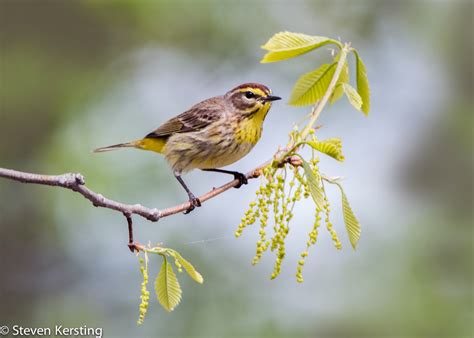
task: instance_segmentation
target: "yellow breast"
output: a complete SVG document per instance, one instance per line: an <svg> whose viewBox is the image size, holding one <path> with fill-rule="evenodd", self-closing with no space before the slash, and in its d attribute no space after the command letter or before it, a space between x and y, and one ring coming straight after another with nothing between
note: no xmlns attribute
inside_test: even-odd
<svg viewBox="0 0 474 338"><path fill-rule="evenodd" d="M263 124L265 117L271 105L267 104L261 110L255 114L249 117L244 118L239 122L239 126L236 131L236 141L240 143L247 143L256 144L259 140L261 136L263 128Z"/></svg>

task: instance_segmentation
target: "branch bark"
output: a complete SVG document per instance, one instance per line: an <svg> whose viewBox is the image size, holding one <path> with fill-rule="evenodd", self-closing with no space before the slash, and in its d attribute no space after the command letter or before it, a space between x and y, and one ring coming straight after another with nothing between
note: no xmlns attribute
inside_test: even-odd
<svg viewBox="0 0 474 338"><path fill-rule="evenodd" d="M87 199L96 207L106 208L118 211L126 215L136 214L150 221L155 222L162 218L186 211L190 207L190 203L188 202L164 209L160 210L146 207L140 204L126 204L105 197L101 194L97 193L85 186L85 179L80 173L69 173L58 175L45 175L23 172L10 169L0 168L0 177L5 178L24 183L28 183L51 186L62 187L77 192ZM199 197L200 201L204 202L238 185L240 181L236 179L210 191ZM247 179L252 179L260 176L259 167L246 174Z"/></svg>
<svg viewBox="0 0 474 338"><path fill-rule="evenodd" d="M77 192L82 195L91 202L94 206L106 208L118 211L126 215L137 214L151 221L158 221L160 217L159 210L147 208L139 204L131 205L126 204L109 199L100 194L93 191L85 186L85 179L80 173L68 173L60 175L45 175L29 173L8 169L0 168L0 177L6 178L24 183L30 183L44 185L62 187Z"/></svg>
<svg viewBox="0 0 474 338"><path fill-rule="evenodd" d="M58 175L44 175L19 171L10 169L0 168L0 177L9 179L20 182L59 187L71 190L80 194L87 199L96 207L106 208L121 212L127 220L129 231L129 246L132 251L138 249L137 244L133 240L133 228L131 216L135 214L153 222L155 222L164 217L170 216L188 210L190 206L188 202L168 208L160 210L146 207L140 204L126 204L105 197L101 194L95 192L87 187L83 175L76 173L69 173ZM215 188L199 197L200 201L204 202L238 185L240 180L235 179L217 188ZM260 166L245 175L249 179L257 178L260 174Z"/></svg>

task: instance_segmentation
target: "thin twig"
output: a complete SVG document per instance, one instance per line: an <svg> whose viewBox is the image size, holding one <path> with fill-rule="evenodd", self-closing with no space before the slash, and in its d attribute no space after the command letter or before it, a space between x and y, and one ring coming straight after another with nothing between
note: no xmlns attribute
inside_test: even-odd
<svg viewBox="0 0 474 338"><path fill-rule="evenodd" d="M320 114L327 103L335 88L337 84L348 54L350 50L350 44L345 44L341 50L338 62L334 73L330 83L324 95L320 101L314 106L312 111L310 120L303 130L301 134L301 138L305 139L316 122Z"/></svg>

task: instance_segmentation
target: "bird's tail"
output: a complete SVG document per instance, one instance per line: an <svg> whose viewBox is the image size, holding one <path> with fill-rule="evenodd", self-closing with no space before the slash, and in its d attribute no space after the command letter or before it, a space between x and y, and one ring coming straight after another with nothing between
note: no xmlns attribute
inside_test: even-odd
<svg viewBox="0 0 474 338"><path fill-rule="evenodd" d="M101 152L105 152L122 148L134 148L162 153L164 148L166 144L166 138L145 138L143 139L137 140L125 143L122 143L95 149L92 151L96 153Z"/></svg>
<svg viewBox="0 0 474 338"><path fill-rule="evenodd" d="M131 141L133 142L122 143L98 148L93 150L94 153L105 152L118 149L121 148L131 147L135 148L139 148L140 146L140 142L138 141Z"/></svg>

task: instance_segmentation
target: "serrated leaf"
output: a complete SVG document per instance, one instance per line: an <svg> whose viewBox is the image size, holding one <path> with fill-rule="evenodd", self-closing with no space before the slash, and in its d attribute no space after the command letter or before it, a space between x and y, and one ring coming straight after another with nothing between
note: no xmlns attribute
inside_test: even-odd
<svg viewBox="0 0 474 338"><path fill-rule="evenodd" d="M297 81L292 91L289 103L290 105L299 106L310 105L320 100L324 95L330 83L335 71L337 63L331 64L324 64L317 69L301 76Z"/></svg>
<svg viewBox="0 0 474 338"><path fill-rule="evenodd" d="M360 237L361 230L360 229L360 225L355 216L351 208L346 196L343 192L342 194L343 214L346 227L352 247L355 249Z"/></svg>
<svg viewBox="0 0 474 338"><path fill-rule="evenodd" d="M169 311L173 311L175 307L179 304L181 300L182 292L177 278L173 270L172 266L167 260L165 256L163 256L164 260L159 273L155 281L155 289L158 300L165 310Z"/></svg>
<svg viewBox="0 0 474 338"><path fill-rule="evenodd" d="M362 105L361 109L363 113L367 116L370 110L370 89L367 75L366 68L364 64L357 51L353 51L356 57L356 75L357 91L360 96L362 100Z"/></svg>
<svg viewBox="0 0 474 338"><path fill-rule="evenodd" d="M342 88L342 84L347 83L348 83L350 79L349 74L349 67L347 62L346 60L343 67L335 88L329 99L329 101L332 105L334 103L342 97L344 93L344 89ZM334 61L337 62L337 60Z"/></svg>
<svg viewBox="0 0 474 338"><path fill-rule="evenodd" d="M322 190L320 182L321 182L321 178L319 175L315 175L312 170L308 162L302 159L302 164L305 174L310 192L311 195L315 203L320 210L323 210L324 204L323 190Z"/></svg>
<svg viewBox="0 0 474 338"><path fill-rule="evenodd" d="M342 86L343 90L352 106L358 110L361 110L362 105L362 101L361 97L355 89L347 83L343 83Z"/></svg>
<svg viewBox="0 0 474 338"><path fill-rule="evenodd" d="M285 31L276 34L268 40L266 44L261 47L269 52L262 58L261 62L266 63L280 61L298 56L327 44L334 43L334 40L320 36L314 36L298 33L294 33Z"/></svg>
<svg viewBox="0 0 474 338"><path fill-rule="evenodd" d="M173 250L175 256L174 257L179 261L186 271L190 277L198 283L202 284L203 282L203 278L201 274L196 270L192 264L181 256L177 251Z"/></svg>
<svg viewBox="0 0 474 338"><path fill-rule="evenodd" d="M339 188L341 192L342 200L342 208L344 221L346 229L347 230L350 242L353 248L356 249L356 246L360 238L361 231L361 227L350 205L346 195L343 189L341 184L337 182L330 182L336 184Z"/></svg>
<svg viewBox="0 0 474 338"><path fill-rule="evenodd" d="M332 157L337 160L342 162L345 158L342 153L342 144L340 139L336 138L332 138L324 141L311 141L305 142L309 145L314 149L331 157Z"/></svg>

